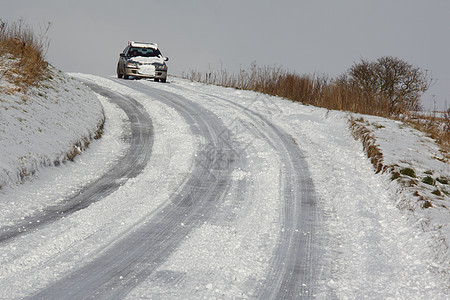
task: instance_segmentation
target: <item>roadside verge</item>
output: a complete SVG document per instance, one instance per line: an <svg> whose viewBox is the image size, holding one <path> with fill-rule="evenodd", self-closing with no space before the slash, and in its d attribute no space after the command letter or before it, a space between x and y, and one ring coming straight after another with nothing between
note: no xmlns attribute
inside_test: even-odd
<svg viewBox="0 0 450 300"><path fill-rule="evenodd" d="M450 278L450 225L449 221L450 209L450 167L449 154L444 151L432 137L423 132L416 129L404 122L379 117L364 115L350 116L349 123L350 129L354 138L362 142L364 150L374 167L376 173L384 174L389 178L392 190L396 191L396 206L415 224L430 236L432 241L431 247L435 265L430 266L435 272L443 277L447 283Z"/></svg>
<svg viewBox="0 0 450 300"><path fill-rule="evenodd" d="M87 147L92 140L100 138L105 120L103 108L96 95L84 85L53 67L49 66L48 76L25 92L14 91L10 90L11 84L0 77L0 189L9 186L21 183L44 167L55 166L72 160ZM0 63L0 71L9 66Z"/></svg>

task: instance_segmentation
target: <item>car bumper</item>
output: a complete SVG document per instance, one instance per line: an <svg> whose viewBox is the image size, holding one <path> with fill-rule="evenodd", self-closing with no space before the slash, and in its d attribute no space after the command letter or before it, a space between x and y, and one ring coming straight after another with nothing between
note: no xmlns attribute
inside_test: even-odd
<svg viewBox="0 0 450 300"><path fill-rule="evenodd" d="M125 68L125 75L129 76L147 78L165 79L167 76L167 70L157 70L153 67L141 68L143 67L140 68Z"/></svg>

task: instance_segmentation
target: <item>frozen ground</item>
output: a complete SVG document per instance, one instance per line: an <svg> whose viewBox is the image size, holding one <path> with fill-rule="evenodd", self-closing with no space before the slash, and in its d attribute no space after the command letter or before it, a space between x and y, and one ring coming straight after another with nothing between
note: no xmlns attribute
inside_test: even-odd
<svg viewBox="0 0 450 300"><path fill-rule="evenodd" d="M433 188L442 191L440 196L431 193L420 180L429 174L434 178L450 178L449 163L437 160L439 153L433 141L422 134L395 121L365 116L364 126L372 129L383 153L385 165L397 165L398 169L410 167L416 170L418 194L430 198L434 206L423 210L414 190L406 188L388 174L376 175L359 142L350 135L347 113L329 111L251 92L193 83L177 78L169 78L170 84L160 84L149 81L127 81L81 74L71 74L80 80L93 84L106 117L103 139L94 142L73 162L54 167L36 168L38 172L21 184L2 173L7 182L0 192L0 228L10 228L28 216L35 215L70 198L112 170L130 150L132 143L127 137L135 125L134 115L126 110L132 106L141 107L148 114L152 127L148 162L136 176L117 179L118 186L89 206L0 243L0 298L15 298L33 296L39 298L56 298L69 295L73 298L96 297L106 299L113 297L155 299L163 297L174 299L199 298L304 298L445 299L449 297L448 252L448 185L438 182ZM64 133L69 141L80 139L80 132L95 128L97 119L90 122L57 121L64 128L76 127ZM13 140L18 130L17 123L2 123L1 140ZM41 132L27 131L20 142L34 145L39 139ZM4 168L15 170L20 156L9 155ZM57 105L46 108L46 116L60 115ZM87 114L98 111L98 102L92 101L92 110L86 105ZM47 138L57 146L61 136L48 134ZM19 117L5 108L0 116ZM30 160L38 160L41 156L30 151ZM0 106L11 102L1 94ZM47 157L63 151L56 147Z"/></svg>

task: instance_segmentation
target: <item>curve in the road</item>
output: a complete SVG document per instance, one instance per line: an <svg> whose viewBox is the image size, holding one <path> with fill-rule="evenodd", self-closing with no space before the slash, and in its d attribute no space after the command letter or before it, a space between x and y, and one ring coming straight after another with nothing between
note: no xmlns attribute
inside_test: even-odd
<svg viewBox="0 0 450 300"><path fill-rule="evenodd" d="M167 92L162 93L158 92L158 100L177 110L189 125L192 134L201 135L212 149L227 149L228 153L220 158L222 162L218 163L214 159L206 160L199 154L188 178L170 198L168 205L162 208L155 214L151 214L148 220L139 225L136 229L114 244L93 261L44 289L31 298L36 299L57 299L61 298L80 299L115 299L122 298L151 274L166 260L193 229L203 224L208 219L225 196L230 185L231 173L235 167L243 166L244 162L234 156L231 150L224 143L223 136L232 136L224 133L227 129L219 118L201 106L181 96ZM138 89L134 84L131 88ZM141 92L148 93L148 89Z"/></svg>
<svg viewBox="0 0 450 300"><path fill-rule="evenodd" d="M201 136L214 149L229 151L225 163L218 164L214 161L205 161L201 155L193 166L192 172L170 199L170 203L156 213L151 213L148 220L140 224L134 230L111 246L91 262L44 289L32 297L37 299L58 298L84 299L89 298L103 299L122 298L160 267L192 230L210 218L230 187L230 175L235 167L245 168L244 156L235 156L230 148L230 144L237 146L235 142L223 140L227 137L232 138L232 133L223 133L228 129L218 117L204 107L177 94L163 91L139 84L133 81L119 81L124 84L172 107L182 116L189 125L192 133ZM224 102L253 123L260 136L279 153L282 161L282 188L281 193L284 204L282 216L282 229L278 245L274 253L266 279L261 282L257 295L260 299L287 299L312 298L320 290L319 283L325 269L320 264L320 233L321 215L307 163L299 147L289 134L278 127L262 115L249 108L225 99L207 94ZM233 149L238 153L246 149Z"/></svg>
<svg viewBox="0 0 450 300"><path fill-rule="evenodd" d="M279 152L283 162L283 177L284 185L282 193L284 205L281 236L265 281L261 283L261 287L257 293L260 299L298 299L303 298L308 299L319 293L333 297L333 291L325 289L320 282L325 278L329 278L329 267L322 265L322 246L326 239L322 229L323 219L322 212L317 203L316 194L306 159L297 142L285 131L274 125L272 121L252 109L224 98L208 94L205 95L232 106L246 115L255 124L260 136L263 138Z"/></svg>

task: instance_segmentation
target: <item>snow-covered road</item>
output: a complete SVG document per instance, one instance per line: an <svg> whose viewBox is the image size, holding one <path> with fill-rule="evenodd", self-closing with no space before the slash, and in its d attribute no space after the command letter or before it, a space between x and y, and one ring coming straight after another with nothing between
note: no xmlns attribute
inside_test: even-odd
<svg viewBox="0 0 450 300"><path fill-rule="evenodd" d="M397 209L386 178L375 174L359 143L350 136L346 114L310 107L255 93L195 84L173 77L168 85L145 81L120 80L73 73L98 93L104 107L106 118L104 137L95 143L73 163L45 170L35 179L22 185L20 191L11 188L1 195L16 205L0 223L0 295L5 298L66 299L130 299L251 298L274 299L323 298L441 298L443 284L430 272L431 256L421 244L428 240L413 228Z"/></svg>

